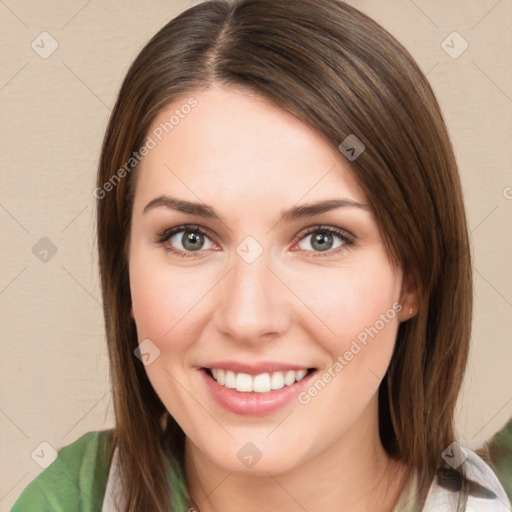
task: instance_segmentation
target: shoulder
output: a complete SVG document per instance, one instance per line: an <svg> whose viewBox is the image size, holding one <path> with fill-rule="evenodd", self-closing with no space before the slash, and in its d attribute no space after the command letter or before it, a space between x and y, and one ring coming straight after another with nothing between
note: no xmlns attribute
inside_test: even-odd
<svg viewBox="0 0 512 512"><path fill-rule="evenodd" d="M423 512L436 512L456 510L466 501L465 507L461 509L470 512L511 512L510 503L502 485L489 465L471 449L458 445L450 452L455 455L453 467L440 468L437 472L428 493ZM465 478L461 478L461 472L465 474Z"/></svg>
<svg viewBox="0 0 512 512"><path fill-rule="evenodd" d="M508 496L512 501L512 420L510 420L500 431L495 434L489 443L487 443L491 466L498 476L506 491Z"/></svg>
<svg viewBox="0 0 512 512"><path fill-rule="evenodd" d="M71 444L58 450L58 455L55 461L38 475L25 489L12 508L10 512L67 512L71 511L90 512L101 511L103 497L113 449L113 431L108 430L87 433Z"/></svg>

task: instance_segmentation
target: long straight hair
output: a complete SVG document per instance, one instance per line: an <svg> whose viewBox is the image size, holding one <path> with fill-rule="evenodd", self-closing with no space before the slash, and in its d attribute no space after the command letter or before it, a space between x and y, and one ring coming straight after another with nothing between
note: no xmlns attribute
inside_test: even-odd
<svg viewBox="0 0 512 512"><path fill-rule="evenodd" d="M250 90L274 102L320 133L336 148L350 135L355 135L367 146L357 159L346 163L365 192L380 229L389 257L416 284L419 301L418 315L400 325L391 362L379 389L379 430L382 443L389 456L419 471L421 489L426 489L443 463L442 453L454 440L454 410L466 367L472 315L472 273L465 212L456 161L440 108L427 79L406 49L380 25L351 6L337 0L212 0L190 8L164 26L145 46L127 72L105 133L97 179L97 235L105 320L116 419L115 438L127 500L127 511L169 511L170 495L165 473L165 461L174 460L182 464L185 434L160 401L134 351L138 344L135 325L130 315L131 302L128 268L128 247L136 169L126 171L126 163L143 144L153 119L169 102L215 83Z"/></svg>

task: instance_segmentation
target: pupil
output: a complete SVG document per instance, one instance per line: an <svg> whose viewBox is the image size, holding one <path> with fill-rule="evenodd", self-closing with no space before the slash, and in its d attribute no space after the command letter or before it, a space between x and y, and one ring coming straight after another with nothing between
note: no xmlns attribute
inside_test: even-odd
<svg viewBox="0 0 512 512"><path fill-rule="evenodd" d="M330 246L329 241L331 241L331 246L333 241L328 239L332 236L329 234L318 234L313 240L313 244L318 243L320 244L318 248L322 251L330 249L329 244Z"/></svg>
<svg viewBox="0 0 512 512"><path fill-rule="evenodd" d="M192 250L196 250L201 248L202 246L203 245L197 242L201 242L201 237L197 234L189 231L188 235L184 235L185 240L183 244L186 249Z"/></svg>

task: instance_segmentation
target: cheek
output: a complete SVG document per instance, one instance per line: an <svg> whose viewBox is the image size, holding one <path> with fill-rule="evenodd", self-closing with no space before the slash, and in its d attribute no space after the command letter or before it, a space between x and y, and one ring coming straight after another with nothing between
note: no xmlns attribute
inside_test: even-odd
<svg viewBox="0 0 512 512"><path fill-rule="evenodd" d="M393 270L387 262L381 258L374 257L365 263L331 270L327 279L321 268L317 279L309 273L297 288L302 290L301 294L304 298L308 297L307 304L318 316L330 333L333 340L341 341L355 337L366 328L372 326L377 322L377 329L385 331L390 324L397 327L401 284L401 273ZM321 292L311 293L315 288Z"/></svg>
<svg viewBox="0 0 512 512"><path fill-rule="evenodd" d="M373 326L384 334L391 327L396 327L398 320L396 316L397 303L400 297L400 281L390 268L364 268L353 272L346 282L343 295L340 299L343 315L342 319L349 329L344 332L354 338Z"/></svg>
<svg viewBox="0 0 512 512"><path fill-rule="evenodd" d="M400 272L396 272L383 260L379 258L353 268L338 269L315 304L320 316L329 327L330 333L325 336L314 335L313 322L318 327L318 320L313 321L309 328L311 334L329 355L329 361L309 387L299 397L299 401L311 415L326 418L333 435L337 435L355 421L375 395L386 372L393 352L399 322L401 278Z"/></svg>
<svg viewBox="0 0 512 512"><path fill-rule="evenodd" d="M149 338L158 346L164 356L167 353L177 354L184 351L189 347L190 341L191 323L196 323L201 310L201 301L209 287L204 282L200 280L192 268L179 267L173 268L164 262L154 260L135 253L130 262L130 287L134 314L139 340Z"/></svg>
<svg viewBox="0 0 512 512"><path fill-rule="evenodd" d="M331 273L331 279L312 282L325 282L321 294L310 295L312 310L316 312L326 328L321 330L325 335L320 336L318 328L319 322L316 318L310 322L308 328L311 338L318 340L330 357L330 361L338 361L343 367L337 366L345 375L350 387L371 381L378 385L376 377L380 379L384 376L393 351L399 322L398 315L401 309L400 303L401 273L392 269L386 259L375 256L363 264L339 269Z"/></svg>

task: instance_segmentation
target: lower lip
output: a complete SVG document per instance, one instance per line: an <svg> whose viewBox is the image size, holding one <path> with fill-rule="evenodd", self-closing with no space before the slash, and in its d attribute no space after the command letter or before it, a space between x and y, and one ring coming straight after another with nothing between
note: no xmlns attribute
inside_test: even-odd
<svg viewBox="0 0 512 512"><path fill-rule="evenodd" d="M300 381L289 386L285 386L278 390L273 390L265 393L249 392L240 392L235 389L225 387L221 385L210 376L205 370L201 369L200 371L207 386L214 399L222 406L229 411L235 414L257 416L263 416L274 412L280 409L289 403L308 385L309 381L314 375L316 371L311 372Z"/></svg>

